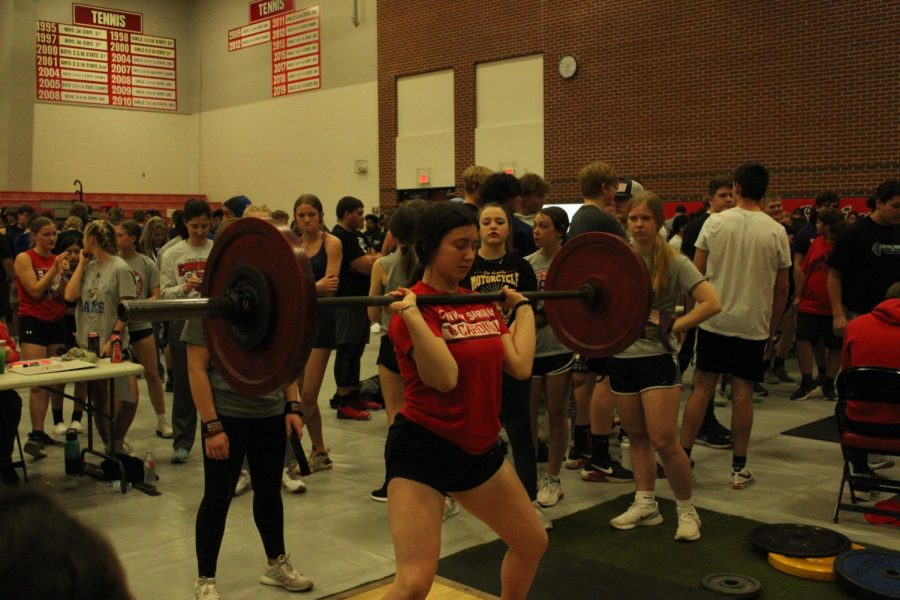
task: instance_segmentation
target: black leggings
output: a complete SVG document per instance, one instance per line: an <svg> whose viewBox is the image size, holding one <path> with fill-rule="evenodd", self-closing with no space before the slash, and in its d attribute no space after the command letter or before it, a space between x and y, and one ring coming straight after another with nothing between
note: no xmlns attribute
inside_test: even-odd
<svg viewBox="0 0 900 600"><path fill-rule="evenodd" d="M253 490L253 510L254 520L262 540L267 558L274 559L285 553L283 527L283 508L281 496L282 464L286 441L284 416L279 416L255 419L219 416L229 440L229 458L225 460L212 460L204 453L204 470L205 482L204 495L197 514L196 525L196 552L198 564L198 576L215 578L218 556L225 528L227 513L234 494L236 483L246 455L249 463Z"/></svg>
<svg viewBox="0 0 900 600"><path fill-rule="evenodd" d="M21 416L22 404L21 398L17 392L13 390L0 391L0 467L7 467L12 461L12 456L14 445Z"/></svg>
<svg viewBox="0 0 900 600"><path fill-rule="evenodd" d="M501 421L506 430L512 452L515 469L532 502L536 499L537 485L537 469L536 450L532 437L529 407L529 403L531 380L517 380L504 373L502 381Z"/></svg>
<svg viewBox="0 0 900 600"><path fill-rule="evenodd" d="M339 387L358 387L360 382L360 368L361 358L365 348L365 344L338 344L335 355L334 370L335 383Z"/></svg>

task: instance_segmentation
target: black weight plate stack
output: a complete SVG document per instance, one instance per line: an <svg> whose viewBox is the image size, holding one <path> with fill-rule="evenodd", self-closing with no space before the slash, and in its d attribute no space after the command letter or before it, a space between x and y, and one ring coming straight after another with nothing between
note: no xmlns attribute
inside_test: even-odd
<svg viewBox="0 0 900 600"><path fill-rule="evenodd" d="M815 526L792 524L773 524L758 527L748 532L748 540L755 547L767 553L775 553L790 557L807 558L834 556L851 548L851 539L835 531Z"/></svg>

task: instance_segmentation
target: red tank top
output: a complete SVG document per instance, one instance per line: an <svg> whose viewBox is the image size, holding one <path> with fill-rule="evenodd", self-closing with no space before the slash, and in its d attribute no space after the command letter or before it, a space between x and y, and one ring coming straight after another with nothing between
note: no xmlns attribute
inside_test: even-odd
<svg viewBox="0 0 900 600"><path fill-rule="evenodd" d="M57 275L57 281L54 281L41 297L36 299L30 295L24 287L20 279L16 279L19 304L18 316L30 316L46 322L57 321L65 316L65 306L61 279ZM43 257L31 249L26 251L31 260L33 269L38 280L42 279L51 268L56 259L54 255Z"/></svg>

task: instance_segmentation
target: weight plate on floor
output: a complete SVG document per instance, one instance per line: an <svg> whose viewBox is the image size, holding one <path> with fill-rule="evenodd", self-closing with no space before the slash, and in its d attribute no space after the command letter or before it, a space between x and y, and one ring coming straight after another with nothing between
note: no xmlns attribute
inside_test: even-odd
<svg viewBox="0 0 900 600"><path fill-rule="evenodd" d="M712 591L735 598L741 598L748 599L757 598L762 589L762 585L760 581L750 576L734 573L712 573L705 576L702 581L703 587Z"/></svg>
<svg viewBox="0 0 900 600"><path fill-rule="evenodd" d="M835 556L811 558L802 558L790 557L775 553L768 553L768 563L777 570L795 576L807 579L822 581L837 581L834 569ZM851 545L853 550L863 550L863 547L855 543Z"/></svg>
<svg viewBox="0 0 900 600"><path fill-rule="evenodd" d="M252 302L253 310L259 314L252 316L254 326L265 330L258 336L239 331L241 325L222 318L205 318L203 325L212 362L225 380L237 391L250 397L261 396L284 387L301 375L312 346L316 326L317 304L314 278L306 256L296 235L287 228L267 219L242 218L220 233L207 260L201 288L203 297L228 296L242 286L253 286L254 277L263 276L269 285L255 287ZM245 272L247 267L253 267L253 273Z"/></svg>
<svg viewBox="0 0 900 600"><path fill-rule="evenodd" d="M775 553L790 557L805 558L834 556L851 548L851 541L844 535L829 529L813 526L793 524L772 524L756 527L748 533L748 539L753 546L767 553Z"/></svg>
<svg viewBox="0 0 900 600"><path fill-rule="evenodd" d="M857 596L869 599L881 600L886 599L900 599L900 553L884 551L868 550L853 551L840 553L835 560L834 567L836 576L842 587Z"/></svg>
<svg viewBox="0 0 900 600"><path fill-rule="evenodd" d="M567 242L554 257L548 270L544 290L576 290L587 284L595 290L597 296L590 302L579 299L555 300L545 303L544 309L552 329L561 343L585 357L609 357L624 350L640 337L649 318L651 289L648 272L643 259L622 239L612 234L593 232L576 236Z"/></svg>

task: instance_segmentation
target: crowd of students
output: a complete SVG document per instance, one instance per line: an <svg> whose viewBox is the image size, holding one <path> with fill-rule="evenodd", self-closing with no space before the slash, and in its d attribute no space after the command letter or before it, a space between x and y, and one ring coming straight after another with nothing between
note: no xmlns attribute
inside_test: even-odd
<svg viewBox="0 0 900 600"><path fill-rule="evenodd" d="M525 597L553 524L543 509L562 501L561 468L577 469L585 482L634 483L634 503L609 524L620 531L663 523L654 493L657 476L666 477L676 499L676 541L700 540L702 521L693 503L693 443L733 450L732 470L722 481L738 491L756 480L748 464L755 395L764 381L791 382L783 363L795 337L801 380L791 399L832 398L846 323L877 307L900 276L900 181L883 181L870 201L871 214L850 225L834 194L821 194L808 220L783 223L780 199L769 192L769 173L762 164L748 163L709 182L704 212L665 219L662 198L596 161L577 174L583 202L570 221L563 209L543 206L550 186L535 174L516 177L475 166L462 173L464 196L449 203L406 202L393 213L385 234L358 198L344 197L336 204L336 225L328 230L321 200L310 194L300 195L291 214L275 214L239 195L223 204L221 223L202 200L188 200L175 223L176 236L167 241L166 223L159 217L115 222L115 213L58 235L54 221L39 216L27 223L29 245L14 260L22 357L49 357L67 346L87 347L87 333L99 333L101 355L108 355L114 330L143 365L160 437L173 437L173 464L191 460L199 413L206 487L197 518L198 598L216 598L216 562L231 498L253 487L254 514L268 560L260 582L296 591L312 588L313 582L294 569L284 547L281 487L294 493L306 490L286 449L286 439L306 426L312 442L309 460L312 471L332 469L319 395L332 351L337 392L330 403L338 419L367 420L380 405L360 394L360 360L374 323L382 330L377 363L388 423L384 481L370 496L388 503L398 574L387 597L425 597L437 567L441 522L463 507L494 529L509 546L501 575L508 597ZM214 236L239 218L273 218L292 228L311 263L318 296L396 295L389 307L320 309L312 352L300 379L282 392L251 400L236 393L212 367L199 322L121 323L114 312L120 299L197 297ZM652 311L646 334L613 357L579 357L556 339L540 304L527 301L521 292L541 289L554 256L568 239L592 230L612 234L627 242L647 265L652 291ZM97 426L110 452L130 450L124 438L136 410L136 384L101 402L118 402L118 439L110 439L108 422ZM54 441L43 430L49 395L35 388L28 399L33 424L25 450L38 459ZM417 306L417 296L502 290L503 303ZM157 343L167 347L167 383L173 383L172 426L167 423ZM545 473L538 471L538 415L543 402L549 422ZM716 420L714 395L725 385L733 405L730 429ZM54 434L78 427L78 409L67 424L53 393ZM616 437L629 439L631 470L609 451ZM682 376L692 362L695 374L679 428ZM25 221L10 224L0 246L20 246ZM856 470L882 468L889 461L872 456L854 461ZM498 437L505 428L514 467L504 459L507 444ZM74 304L74 326L67 322L66 301ZM574 423L568 420L574 396Z"/></svg>

